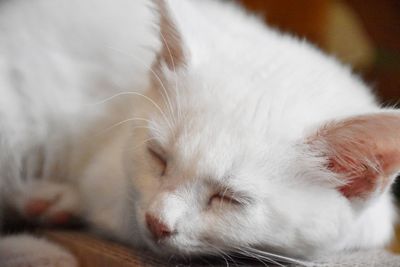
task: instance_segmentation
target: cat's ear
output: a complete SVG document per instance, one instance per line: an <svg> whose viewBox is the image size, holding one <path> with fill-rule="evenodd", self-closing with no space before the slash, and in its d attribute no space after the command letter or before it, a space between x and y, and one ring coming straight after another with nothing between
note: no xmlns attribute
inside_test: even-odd
<svg viewBox="0 0 400 267"><path fill-rule="evenodd" d="M359 116L339 121L330 122L322 127L308 139L308 143L312 151L325 159L325 168L339 180L337 188L343 195L349 199L368 199L374 196L378 195L387 190L394 180L400 169L400 112L384 112L379 114Z"/></svg>
<svg viewBox="0 0 400 267"><path fill-rule="evenodd" d="M157 69L160 65L164 63L172 72L179 68L185 65L186 58L187 56L184 47L183 41L181 36L174 22L167 5L164 0L155 0L157 7L158 12L160 16L159 22L161 49L159 53L154 67Z"/></svg>

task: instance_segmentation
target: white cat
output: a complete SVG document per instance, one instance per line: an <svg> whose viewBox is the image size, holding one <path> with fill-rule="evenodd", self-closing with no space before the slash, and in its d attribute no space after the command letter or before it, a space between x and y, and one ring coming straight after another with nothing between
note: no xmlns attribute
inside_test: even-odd
<svg viewBox="0 0 400 267"><path fill-rule="evenodd" d="M136 245L144 245L161 254L217 254L223 251L283 259L279 255L301 258L309 258L328 253L385 246L392 236L395 214L389 189L400 168L400 112L380 108L370 91L348 68L323 54L305 42L266 27L260 21L231 4L212 0L169 0L165 1L93 0L14 0L0 4L1 48L1 103L0 107L2 151L0 163L5 172L2 188L6 203L27 217L47 223L62 223L72 216L82 217L95 229Z"/></svg>

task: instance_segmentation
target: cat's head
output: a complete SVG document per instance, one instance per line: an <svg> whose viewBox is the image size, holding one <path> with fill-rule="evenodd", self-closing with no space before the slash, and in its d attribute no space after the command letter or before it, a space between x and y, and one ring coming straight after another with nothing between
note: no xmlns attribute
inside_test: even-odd
<svg viewBox="0 0 400 267"><path fill-rule="evenodd" d="M294 140L281 133L289 129L278 129L269 124L271 114L264 110L262 101L255 101L259 106L242 103L243 95L220 93L224 84L212 79L212 75L204 79L184 48L184 42L166 13L165 7L161 7L161 29L164 45L153 70L153 83L146 96L141 102L143 112L134 127L126 167L136 190L135 211L140 234L145 242L158 253L217 254L222 251L235 251L246 255L258 254L259 250L297 256L307 256L323 251L346 246L346 240L354 239L354 246L363 246L356 233L363 212L371 206L380 204L400 165L400 115L388 112L374 115L357 116L324 123L309 129L304 129L304 135ZM391 216L390 211L382 210L382 216ZM389 236L381 236L382 241L371 240L376 243L385 241Z"/></svg>

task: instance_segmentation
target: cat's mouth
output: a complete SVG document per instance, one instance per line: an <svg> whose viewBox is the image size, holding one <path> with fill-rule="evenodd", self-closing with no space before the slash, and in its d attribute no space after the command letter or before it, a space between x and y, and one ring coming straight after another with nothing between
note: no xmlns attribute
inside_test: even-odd
<svg viewBox="0 0 400 267"><path fill-rule="evenodd" d="M143 224L142 228L142 232L143 238L147 247L155 253L161 255L169 254L177 252L176 251L176 247L172 244L174 243L172 239L175 237L161 238L159 238L155 237L153 233L145 226Z"/></svg>

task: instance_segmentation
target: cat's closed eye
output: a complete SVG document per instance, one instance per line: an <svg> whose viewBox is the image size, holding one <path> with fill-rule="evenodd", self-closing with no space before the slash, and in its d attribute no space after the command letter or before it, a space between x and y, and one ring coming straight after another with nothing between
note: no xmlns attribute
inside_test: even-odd
<svg viewBox="0 0 400 267"><path fill-rule="evenodd" d="M166 172L167 166L167 161L163 152L160 150L150 146L146 148L152 158L157 164L159 168L160 172L160 176L164 176Z"/></svg>
<svg viewBox="0 0 400 267"><path fill-rule="evenodd" d="M208 201L208 205L209 207L213 206L217 204L220 205L224 204L233 205L241 205L242 203L239 199L235 198L232 192L226 190L224 191L215 193L212 195L211 196Z"/></svg>

